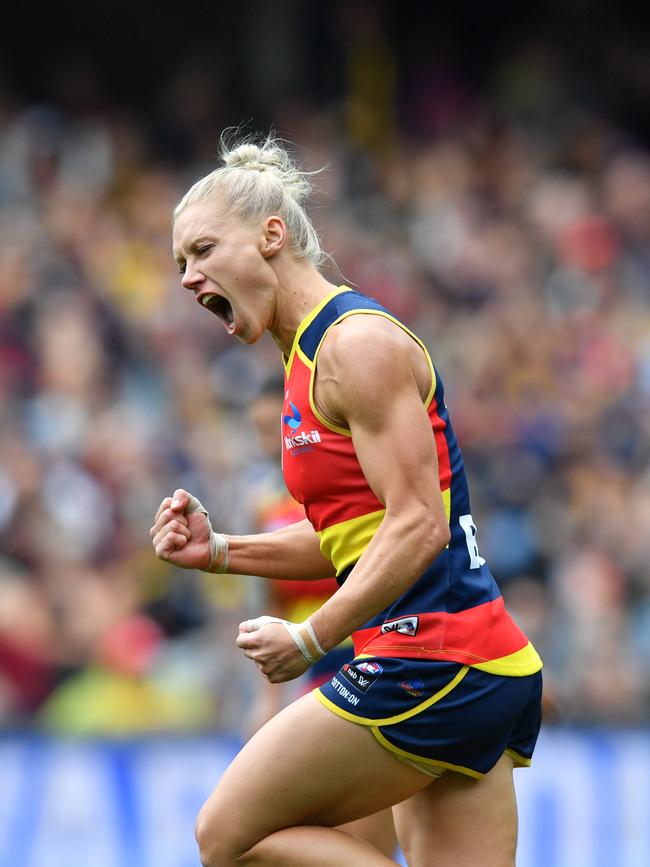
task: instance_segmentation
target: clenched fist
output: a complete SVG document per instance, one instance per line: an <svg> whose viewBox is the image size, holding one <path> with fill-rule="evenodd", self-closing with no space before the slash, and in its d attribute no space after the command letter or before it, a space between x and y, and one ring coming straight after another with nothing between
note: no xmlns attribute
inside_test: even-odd
<svg viewBox="0 0 650 867"><path fill-rule="evenodd" d="M150 531L156 556L179 567L214 572L226 572L228 557L228 541L226 536L213 531L207 512L198 499L183 489L177 489L172 497L163 499L157 512L153 526Z"/></svg>

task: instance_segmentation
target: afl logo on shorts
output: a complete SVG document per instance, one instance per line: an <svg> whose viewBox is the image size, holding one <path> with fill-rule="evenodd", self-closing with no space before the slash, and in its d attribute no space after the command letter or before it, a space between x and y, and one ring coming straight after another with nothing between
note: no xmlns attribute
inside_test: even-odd
<svg viewBox="0 0 650 867"><path fill-rule="evenodd" d="M385 621L381 626L381 633L384 634L391 632L397 632L409 636L415 636L417 632L419 620L418 616L410 616L397 619Z"/></svg>
<svg viewBox="0 0 650 867"><path fill-rule="evenodd" d="M362 673L359 669L364 663L354 665L346 664L339 670L339 676L343 677L356 689L364 694L375 681L383 669L379 664L370 663L369 665L376 665L377 670L372 670L364 669Z"/></svg>
<svg viewBox="0 0 650 867"><path fill-rule="evenodd" d="M379 663L372 661L363 661L365 662L357 663L355 667L360 671L364 673L370 674L375 676L379 674L383 671L383 667Z"/></svg>

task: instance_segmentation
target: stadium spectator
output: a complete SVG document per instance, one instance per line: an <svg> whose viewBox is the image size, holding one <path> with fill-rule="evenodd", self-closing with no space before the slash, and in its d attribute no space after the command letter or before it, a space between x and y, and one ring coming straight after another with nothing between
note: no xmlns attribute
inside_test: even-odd
<svg viewBox="0 0 650 867"><path fill-rule="evenodd" d="M375 294L413 327L434 350L445 374L472 487L482 546L512 607L542 653L565 719L628 722L646 720L650 709L648 622L650 576L645 539L650 514L650 155L606 117L586 118L567 105L561 81L546 80L545 111L537 116L523 110L522 87L539 94L543 76L515 76L513 56L489 105L480 95L453 99L454 112L446 120L426 115L432 94L413 94L389 152L368 150L355 139L339 116L322 109L285 106L288 134L304 143L308 168L330 165L319 181L328 211L313 210L325 249L333 252L347 281ZM251 518L239 493L255 447L245 410L264 379L274 347L263 345L245 360L183 301L169 260L169 213L190 176L201 172L208 151L205 128L193 137L191 116L183 117L182 168L178 160L152 161L158 130L149 118L126 118L112 107L83 117L64 99L28 109L18 99L3 99L0 113L0 721L6 727L35 720L39 707L59 684L93 664L89 633L97 639L118 621L96 622L76 601L93 595L96 582L119 617L145 613L162 628L161 645L186 660L192 646L202 647L198 665L212 695L211 723L235 727L251 695L225 632L250 612L256 586L228 580L206 582L156 563L147 546L150 507L178 482L198 495L224 530L242 532ZM589 669L596 655L621 687L603 696ZM30 635L27 653L39 676L17 676L15 641ZM233 704L218 701L227 676Z"/></svg>

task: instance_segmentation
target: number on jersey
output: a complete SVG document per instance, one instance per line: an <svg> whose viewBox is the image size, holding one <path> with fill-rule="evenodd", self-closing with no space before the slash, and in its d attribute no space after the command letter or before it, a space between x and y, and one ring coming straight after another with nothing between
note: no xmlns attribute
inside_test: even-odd
<svg viewBox="0 0 650 867"><path fill-rule="evenodd" d="M459 516L459 522L465 534L471 569L479 568L486 563L485 559L480 556L476 540L477 529L475 525L471 514L467 514Z"/></svg>

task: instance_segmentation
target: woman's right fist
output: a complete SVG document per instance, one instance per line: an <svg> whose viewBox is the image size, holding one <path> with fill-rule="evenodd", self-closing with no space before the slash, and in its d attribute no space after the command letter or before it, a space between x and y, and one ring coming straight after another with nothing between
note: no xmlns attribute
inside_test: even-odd
<svg viewBox="0 0 650 867"><path fill-rule="evenodd" d="M198 499L183 489L177 489L172 497L164 498L158 510L150 533L156 555L161 559L179 567L207 571L226 571L228 545L226 537L215 533L212 529L207 512Z"/></svg>

